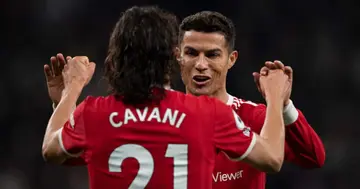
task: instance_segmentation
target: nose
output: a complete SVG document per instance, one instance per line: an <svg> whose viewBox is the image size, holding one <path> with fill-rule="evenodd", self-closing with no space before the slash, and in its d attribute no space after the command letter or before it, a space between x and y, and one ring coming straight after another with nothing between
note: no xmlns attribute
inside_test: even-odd
<svg viewBox="0 0 360 189"><path fill-rule="evenodd" d="M205 57L200 55L195 65L196 70L201 71L199 72L204 71L208 69L208 63L205 58Z"/></svg>

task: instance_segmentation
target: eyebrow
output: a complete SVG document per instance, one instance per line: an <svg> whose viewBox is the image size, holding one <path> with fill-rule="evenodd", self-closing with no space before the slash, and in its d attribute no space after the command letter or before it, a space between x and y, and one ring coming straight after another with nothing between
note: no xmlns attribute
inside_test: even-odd
<svg viewBox="0 0 360 189"><path fill-rule="evenodd" d="M221 52L223 51L219 48L216 48L212 49L206 50L206 52ZM184 49L189 50L200 51L190 46L185 46Z"/></svg>
<svg viewBox="0 0 360 189"><path fill-rule="evenodd" d="M185 46L184 49L189 50L196 50L196 49L190 46Z"/></svg>
<svg viewBox="0 0 360 189"><path fill-rule="evenodd" d="M207 50L207 52L222 52L222 50L218 48L214 48L214 49Z"/></svg>

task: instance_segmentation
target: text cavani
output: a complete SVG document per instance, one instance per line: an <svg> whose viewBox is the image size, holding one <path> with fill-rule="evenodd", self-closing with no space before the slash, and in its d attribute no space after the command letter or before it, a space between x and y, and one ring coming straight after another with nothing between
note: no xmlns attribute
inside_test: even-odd
<svg viewBox="0 0 360 189"><path fill-rule="evenodd" d="M173 109L167 108L164 114L160 114L159 108L157 107L153 108L150 112L148 107L146 107L142 109L135 109L135 111L128 108L125 109L124 114L124 119L121 121L116 121L114 120L119 120L118 115L119 117L119 112L112 112L109 117L109 121L112 126L117 128L127 124L131 122L133 123L140 122L151 122L155 121L159 123L161 123L168 124L177 128L179 128L183 122L186 116L186 114Z"/></svg>

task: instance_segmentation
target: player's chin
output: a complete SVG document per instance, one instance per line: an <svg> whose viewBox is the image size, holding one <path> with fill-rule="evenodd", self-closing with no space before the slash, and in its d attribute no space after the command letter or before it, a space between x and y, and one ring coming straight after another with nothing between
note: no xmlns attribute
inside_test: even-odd
<svg viewBox="0 0 360 189"><path fill-rule="evenodd" d="M208 86L199 86L195 84L194 84L190 87L190 91L193 95L197 96L206 95L211 95L210 87Z"/></svg>

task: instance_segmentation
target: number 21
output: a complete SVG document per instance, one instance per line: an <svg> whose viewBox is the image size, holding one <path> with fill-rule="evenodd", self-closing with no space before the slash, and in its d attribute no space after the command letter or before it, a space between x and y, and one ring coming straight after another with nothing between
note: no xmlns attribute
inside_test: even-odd
<svg viewBox="0 0 360 189"><path fill-rule="evenodd" d="M127 158L134 158L138 161L139 165L139 169L137 175L130 185L128 189L142 189L146 187L151 178L154 171L154 160L152 155L147 149L140 145L134 144L127 144L117 147L111 154L108 163L110 172L121 172L121 166L123 161ZM174 158L173 189L187 189L188 160L188 145L180 144L168 144L165 157Z"/></svg>

